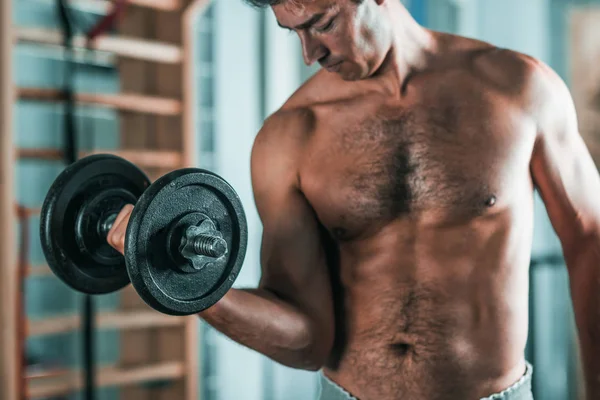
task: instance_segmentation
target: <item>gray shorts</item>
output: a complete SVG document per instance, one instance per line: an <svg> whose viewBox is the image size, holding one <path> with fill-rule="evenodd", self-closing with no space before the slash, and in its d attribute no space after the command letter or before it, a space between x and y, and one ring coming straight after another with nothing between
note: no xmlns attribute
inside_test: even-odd
<svg viewBox="0 0 600 400"><path fill-rule="evenodd" d="M533 368L531 364L527 362L526 365L526 371L522 378L520 379L514 384L502 392L494 394L479 400L533 400L533 395L531 387ZM320 384L317 399L320 400L358 400L334 382L327 378L324 374L320 373Z"/></svg>

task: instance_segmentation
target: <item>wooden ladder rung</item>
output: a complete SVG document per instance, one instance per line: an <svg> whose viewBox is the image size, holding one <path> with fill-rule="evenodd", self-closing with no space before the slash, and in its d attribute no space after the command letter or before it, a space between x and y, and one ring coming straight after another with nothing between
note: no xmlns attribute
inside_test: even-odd
<svg viewBox="0 0 600 400"><path fill-rule="evenodd" d="M129 0L129 3L136 6L156 9L166 11L175 11L180 9L182 5L181 0Z"/></svg>
<svg viewBox="0 0 600 400"><path fill-rule="evenodd" d="M30 380L51 378L63 376L71 372L72 371L68 369L58 368L51 368L37 369L28 371L26 375L26 379Z"/></svg>
<svg viewBox="0 0 600 400"><path fill-rule="evenodd" d="M180 168L182 164L182 158L181 153L174 151L131 150L95 150L80 152L80 158L94 154L112 154L123 158L141 167L172 169ZM20 159L38 159L52 161L63 161L63 151L56 149L35 149L21 148L17 150L16 157Z"/></svg>
<svg viewBox="0 0 600 400"><path fill-rule="evenodd" d="M185 319L181 317L175 317L159 313L153 310L140 310L135 311L100 312L96 314L96 326L100 329L108 329L129 330L142 329L154 327L172 327L181 326L185 323ZM79 329L81 326L81 320L79 315L67 315L27 322L27 331L29 337L51 335L66 333Z"/></svg>
<svg viewBox="0 0 600 400"><path fill-rule="evenodd" d="M137 6L157 9L165 11L175 11L181 8L181 0L129 0L129 3Z"/></svg>
<svg viewBox="0 0 600 400"><path fill-rule="evenodd" d="M75 100L79 103L84 103L104 106L117 109L123 111L127 111L167 116L176 116L181 114L182 110L182 104L180 100L160 97L131 94L115 94L75 93ZM25 100L60 102L65 100L65 94L62 90L39 88L17 88L17 94L20 99Z"/></svg>
<svg viewBox="0 0 600 400"><path fill-rule="evenodd" d="M132 5L164 11L177 11L181 6L181 0L128 0L128 3ZM112 8L111 1L103 0L68 0L68 3L72 6L104 14L108 13ZM37 0L44 3L55 4L54 0Z"/></svg>
<svg viewBox="0 0 600 400"><path fill-rule="evenodd" d="M29 218L40 215L41 209L41 208L26 207L18 205L17 206L16 204L15 209L17 216L20 216L24 218Z"/></svg>
<svg viewBox="0 0 600 400"><path fill-rule="evenodd" d="M51 270L47 264L41 264L39 265L27 265L25 268L25 272L26 276L31 277L35 277L52 276L53 274Z"/></svg>
<svg viewBox="0 0 600 400"><path fill-rule="evenodd" d="M100 36L91 43L91 49L96 50L109 52L119 56L148 61L170 64L174 64L181 63L183 56L182 49L175 45L121 36ZM14 27L15 39L21 42L26 42L50 45L63 45L63 35L58 31L46 29L27 27ZM73 43L75 47L82 48L86 48L86 38L80 35L75 37Z"/></svg>
<svg viewBox="0 0 600 400"><path fill-rule="evenodd" d="M148 382L160 380L175 380L181 378L185 375L185 365L181 362L167 362L159 364L128 368L116 366L108 366L100 368L97 374L96 383L98 387L107 387L124 386L144 382ZM32 398L49 397L65 395L81 389L83 385L81 370L71 370L63 375L55 377L44 377L40 378L34 377L28 379L28 397Z"/></svg>

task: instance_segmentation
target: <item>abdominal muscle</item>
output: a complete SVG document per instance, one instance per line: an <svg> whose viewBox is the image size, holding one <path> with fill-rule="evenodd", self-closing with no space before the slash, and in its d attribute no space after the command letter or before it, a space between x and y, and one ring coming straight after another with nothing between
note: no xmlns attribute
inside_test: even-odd
<svg viewBox="0 0 600 400"><path fill-rule="evenodd" d="M344 303L344 318L343 343L336 343L341 349L337 362L324 370L326 375L361 400L380 399L478 399L506 389L525 373L524 351L527 334L528 263L530 248L530 232L504 214L458 226L410 229L401 221L393 222L375 236L359 243L348 243L341 246L341 275Z"/></svg>

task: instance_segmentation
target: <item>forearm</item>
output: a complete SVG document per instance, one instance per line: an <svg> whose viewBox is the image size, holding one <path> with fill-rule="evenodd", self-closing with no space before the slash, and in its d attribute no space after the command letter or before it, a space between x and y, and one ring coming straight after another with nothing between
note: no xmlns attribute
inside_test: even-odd
<svg viewBox="0 0 600 400"><path fill-rule="evenodd" d="M219 302L212 307L198 315L216 329L233 340L243 345L263 354L284 365L295 368L315 370L320 368L323 361L323 353L319 345L317 328L307 315L289 303L282 300L271 292L263 289L231 289Z"/></svg>
<svg viewBox="0 0 600 400"><path fill-rule="evenodd" d="M569 252L564 252L570 276L570 283L575 316L581 350L587 390L587 399L600 399L600 272L600 235L589 235Z"/></svg>

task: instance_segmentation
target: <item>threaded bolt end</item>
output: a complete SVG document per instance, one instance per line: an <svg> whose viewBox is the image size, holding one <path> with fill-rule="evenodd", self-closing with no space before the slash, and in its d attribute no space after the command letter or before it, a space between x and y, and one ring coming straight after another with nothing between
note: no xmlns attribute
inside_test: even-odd
<svg viewBox="0 0 600 400"><path fill-rule="evenodd" d="M227 250L227 244L225 240L216 236L200 234L194 238L193 245L194 252L199 255L206 256L214 258L218 258L226 254Z"/></svg>

